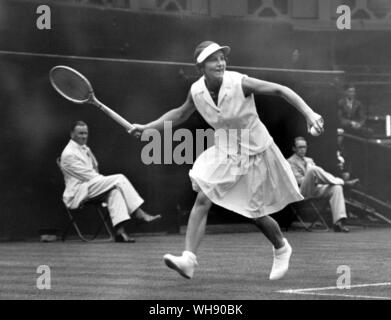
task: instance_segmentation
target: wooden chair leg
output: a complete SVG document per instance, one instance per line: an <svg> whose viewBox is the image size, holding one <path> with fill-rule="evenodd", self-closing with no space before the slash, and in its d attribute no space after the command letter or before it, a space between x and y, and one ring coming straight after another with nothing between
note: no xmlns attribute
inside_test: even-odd
<svg viewBox="0 0 391 320"><path fill-rule="evenodd" d="M298 209L293 206L291 206L291 208L294 214L298 220L300 224L305 230L309 232L313 231L315 223L320 222L324 228L320 230L326 231L330 231L330 228L317 207L310 199L307 199L301 204L305 206L307 205L312 209L314 217L315 218L311 219L310 225L309 228L301 217Z"/></svg>
<svg viewBox="0 0 391 320"><path fill-rule="evenodd" d="M104 213L105 209L101 207L102 203L93 203L95 209L98 215L100 220L99 225L95 233L91 237L87 237L83 235L72 212L67 208L65 208L68 216L69 217L69 221L67 225L62 234L62 241L65 241L70 230L71 226L73 226L79 239L85 242L90 242L96 239L100 233L103 227L108 235L109 236L101 241L114 241L114 236L112 232L108 222L107 222L109 215Z"/></svg>
<svg viewBox="0 0 391 320"><path fill-rule="evenodd" d="M311 200L310 202L310 206L312 207L316 214L316 216L310 227L311 229L315 223L316 223L318 219L320 220L324 228L324 230L328 232L330 229L327 223L324 219L322 215L316 206Z"/></svg>
<svg viewBox="0 0 391 320"><path fill-rule="evenodd" d="M62 236L62 241L65 241L71 227L72 226L73 226L79 239L83 241L84 242L90 242L95 239L98 235L102 227L103 222L101 222L97 231L93 236L92 238L88 238L82 234L82 233L73 215L69 210L70 209L66 208L67 213L70 220L68 224L64 230ZM109 236L108 240L112 240L113 238L111 233L109 233L110 238ZM101 213L98 210L98 214L101 219L102 219ZM108 228L107 225L106 228Z"/></svg>
<svg viewBox="0 0 391 320"><path fill-rule="evenodd" d="M295 216L298 220L301 225L306 231L311 232L312 230L306 226L303 220L300 216L300 215L294 207L295 206L291 206L291 208Z"/></svg>
<svg viewBox="0 0 391 320"><path fill-rule="evenodd" d="M109 237L104 240L108 241L112 241L114 238L114 236L112 232L111 231L110 227L107 222L107 214L104 213L102 208L98 205L96 206L96 210L97 210L102 222L101 223L94 237L94 239L96 238L103 226Z"/></svg>
<svg viewBox="0 0 391 320"><path fill-rule="evenodd" d="M83 236L78 226L74 217L67 207L66 210L68 216L70 220L68 224L64 230L62 234L62 241L65 241L68 234L69 230L72 225L75 229L78 236L82 241L89 242L89 240Z"/></svg>

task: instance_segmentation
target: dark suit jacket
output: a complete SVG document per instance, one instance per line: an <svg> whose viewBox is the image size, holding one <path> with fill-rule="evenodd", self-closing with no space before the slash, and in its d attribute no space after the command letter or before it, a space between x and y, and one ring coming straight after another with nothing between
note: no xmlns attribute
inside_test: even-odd
<svg viewBox="0 0 391 320"><path fill-rule="evenodd" d="M351 126L350 122L353 121L359 122L360 124L364 124L365 120L364 108L361 102L355 99L354 98L353 103L351 109L348 105L348 102L346 97L341 99L340 99L338 103L338 117L340 125L344 128L351 128Z"/></svg>

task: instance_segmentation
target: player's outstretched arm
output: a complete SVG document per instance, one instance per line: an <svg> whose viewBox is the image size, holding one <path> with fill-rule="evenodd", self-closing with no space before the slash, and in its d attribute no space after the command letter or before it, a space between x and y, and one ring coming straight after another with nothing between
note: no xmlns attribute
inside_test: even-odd
<svg viewBox="0 0 391 320"><path fill-rule="evenodd" d="M137 136L141 135L142 132L147 129L155 129L161 131L164 127L164 122L168 121L172 122L172 127L179 125L187 120L195 110L195 106L192 99L190 92L189 92L188 96L185 102L178 108L172 109L164 114L158 119L144 125L140 124L133 124L134 128L128 132L131 134Z"/></svg>
<svg viewBox="0 0 391 320"><path fill-rule="evenodd" d="M242 83L243 91L246 96L250 94L256 94L273 95L278 96L283 98L296 108L305 118L307 122L308 130L312 127L318 132L321 133L324 131L323 126L323 120L321 116L313 111L307 104L299 95L289 88L285 86L275 83L261 80L254 78L248 77L244 77Z"/></svg>

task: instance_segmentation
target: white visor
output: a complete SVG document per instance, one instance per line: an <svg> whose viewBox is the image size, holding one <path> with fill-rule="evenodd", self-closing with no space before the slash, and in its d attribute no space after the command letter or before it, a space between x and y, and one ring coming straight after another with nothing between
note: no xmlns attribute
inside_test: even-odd
<svg viewBox="0 0 391 320"><path fill-rule="evenodd" d="M198 55L197 59L197 63L199 64L205 61L205 59L209 57L209 56L217 51L222 50L223 50L225 54L228 54L230 51L230 47L226 46L220 46L216 43L213 43L208 46Z"/></svg>

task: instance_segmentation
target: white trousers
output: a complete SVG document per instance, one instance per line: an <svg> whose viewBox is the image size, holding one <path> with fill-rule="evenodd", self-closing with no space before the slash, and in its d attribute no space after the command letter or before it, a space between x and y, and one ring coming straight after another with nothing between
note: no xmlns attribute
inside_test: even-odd
<svg viewBox="0 0 391 320"><path fill-rule="evenodd" d="M343 180L334 176L323 169L317 166L311 166L307 171L303 181L300 187L300 191L305 198L315 198L319 197L324 198L328 198L329 200L333 218L333 223L335 223L339 220L347 217L346 212L345 202L342 185L344 184Z"/></svg>
<svg viewBox="0 0 391 320"><path fill-rule="evenodd" d="M116 174L114 175L103 176L99 179L95 179L88 183L88 198L93 198L111 189L112 189L109 193L107 201L109 211L113 226L129 219L132 213L138 208L139 208L144 201L139 195L127 178L122 174Z"/></svg>

